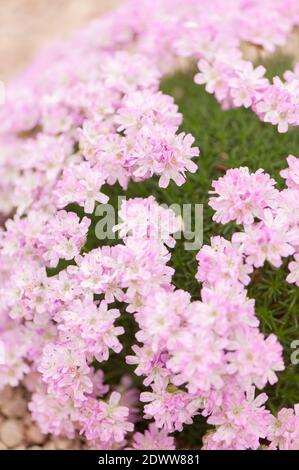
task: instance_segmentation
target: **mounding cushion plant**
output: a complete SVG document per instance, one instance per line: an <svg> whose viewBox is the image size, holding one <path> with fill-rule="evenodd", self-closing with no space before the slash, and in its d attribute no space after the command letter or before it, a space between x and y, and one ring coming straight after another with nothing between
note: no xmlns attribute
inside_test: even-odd
<svg viewBox="0 0 299 470"><path fill-rule="evenodd" d="M299 157L299 70L289 57L276 56L253 64L243 52L248 47L266 56L285 44L291 31L299 25L298 0L158 0L130 0L118 10L78 31L69 41L42 51L30 67L7 87L5 104L0 107L1 121L0 131L1 159L0 207L3 223L0 244L1 271L0 362L0 387L22 385L30 391L29 410L43 432L70 437L80 434L88 447L98 449L173 449L177 448L220 449L299 449L299 381L296 347L299 306ZM196 217L195 204L203 205L202 246L192 250L176 234L185 227L170 205L181 207L188 203ZM102 238L103 214L117 209L119 217Z"/></svg>

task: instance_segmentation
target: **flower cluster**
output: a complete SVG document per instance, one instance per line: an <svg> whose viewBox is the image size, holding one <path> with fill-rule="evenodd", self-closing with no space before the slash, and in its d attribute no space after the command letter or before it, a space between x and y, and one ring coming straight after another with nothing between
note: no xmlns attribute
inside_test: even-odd
<svg viewBox="0 0 299 470"><path fill-rule="evenodd" d="M210 23L192 21L186 26L190 33L189 40L185 38L180 39L178 53L188 55L192 55L198 58L198 72L194 78L196 84L205 85L207 93L213 93L224 109L239 107L252 108L262 121L275 125L281 133L287 132L289 126L299 126L298 106L299 102L299 85L298 64L293 71L284 72L284 82L277 76L271 81L265 77L266 69L262 66L254 67L252 63L243 57L243 47L244 43L258 46L271 53L276 46L284 44L291 29L298 25L299 15L298 5L293 1L275 2L275 7L270 0L248 2L240 0L231 4L232 15L227 15L227 6L217 2L213 28L209 28ZM282 14L282 8L287 8L291 14ZM216 20L219 14L219 22Z"/></svg>
<svg viewBox="0 0 299 470"><path fill-rule="evenodd" d="M241 44L249 41L270 51L284 42L290 29L299 23L299 9L297 0L232 0L201 0L160 0L153 5L152 0L131 0L117 11L79 31L64 45L53 46L40 56L24 74L8 86L6 103L1 109L0 213L5 223L0 233L0 268L1 290L0 341L4 352L0 367L0 387L22 383L31 393L30 411L43 432L70 437L81 434L91 449L174 449L173 432L180 431L200 413L215 428L204 437L204 449L257 449L264 439L270 448L299 449L298 409L282 409L275 418L264 406L268 396L257 391L278 380L277 374L284 369L281 345L273 334L267 337L260 332L254 304L247 291L251 273L267 261L278 268L284 258L291 256L287 281L299 285L299 158L288 156L288 168L280 172L288 187L278 192L273 180L261 170L251 174L247 168L233 169L213 184L213 195L210 201L217 223L234 221L245 227L229 240L214 236L199 252L197 279L201 283L200 300L193 301L188 292L176 289L172 281L174 270L169 264L176 233L183 223L171 210L161 207L153 197L124 200L119 211L120 223L113 227L122 241L114 246L91 247L89 242L91 219L96 206L108 202L109 186L119 183L124 190L131 181L139 182L156 175L162 189L173 183L183 185L187 173L198 169L193 159L200 154L192 136L177 132L183 119L173 99L159 91L160 78L178 65L180 59L192 56L199 60L199 73L195 78L226 107L235 106L252 107L264 121L279 125L279 132L298 124L298 67L287 73L285 83L275 79L272 85L264 78L265 70L242 59ZM124 310L133 317L137 328L136 341L126 359L148 388L140 394L125 375L119 385L106 385L103 363L123 350L122 337L127 331L121 322ZM152 420L145 432L132 434L140 413L140 401L143 405L145 419Z"/></svg>

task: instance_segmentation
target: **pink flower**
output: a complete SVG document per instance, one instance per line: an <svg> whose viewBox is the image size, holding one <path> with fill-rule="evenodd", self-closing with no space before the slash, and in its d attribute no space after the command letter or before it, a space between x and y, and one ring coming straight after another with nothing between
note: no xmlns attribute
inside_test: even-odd
<svg viewBox="0 0 299 470"><path fill-rule="evenodd" d="M45 346L39 368L39 372L41 372L43 380L46 384L49 393L58 396L61 401L72 399L74 402L74 406L80 406L86 399L86 395L91 393L92 389L92 383L89 377L89 370L83 352L76 351L71 345L65 346L61 344L56 344L52 343Z"/></svg>
<svg viewBox="0 0 299 470"><path fill-rule="evenodd" d="M240 247L238 244L234 244L221 237L211 237L211 246L204 245L198 253L196 258L198 262L198 269L196 277L200 282L204 282L208 285L212 285L218 282L231 282L232 284L236 284L240 283L244 285L249 284L250 280L249 274L252 272L252 267L246 264L245 263L244 256Z"/></svg>
<svg viewBox="0 0 299 470"><path fill-rule="evenodd" d="M75 335L79 335L85 342L86 351L93 357L93 356L100 362L109 358L109 348L118 354L121 350L122 346L117 337L125 332L123 327L113 325L115 320L121 313L116 309L112 309L108 310L107 304L103 301L97 306L91 298L86 297L84 300L76 299L68 306L68 310L62 311L56 319L64 322L58 325L58 330L71 333L73 330Z"/></svg>
<svg viewBox="0 0 299 470"><path fill-rule="evenodd" d="M87 232L91 222L86 216L80 221L79 217L73 212L69 212L62 210L56 213L55 216L50 219L39 238L40 247L43 253L43 257L47 263L48 262L51 267L56 267L60 259L72 260L79 254L82 247L86 241Z"/></svg>
<svg viewBox="0 0 299 470"><path fill-rule="evenodd" d="M267 399L267 395L263 393L254 398L254 387L251 387L246 393L239 391L227 392L224 401L219 410L212 414L208 419L208 423L216 425L216 431L205 437L205 443L203 449L207 448L213 450L227 449L234 450L258 449L260 443L260 439L264 439L267 434L268 425L270 420L270 412L263 406Z"/></svg>
<svg viewBox="0 0 299 470"><path fill-rule="evenodd" d="M298 450L299 446L299 424L298 405L295 405L295 411L292 409L283 408L278 412L277 417L271 416L271 423L269 424L268 431L267 439L271 442L270 447L271 449L290 450Z"/></svg>
<svg viewBox="0 0 299 470"><path fill-rule="evenodd" d="M277 216L269 209L265 209L263 216L263 221L253 225L246 226L244 233L235 233L233 236L233 241L242 243L244 252L247 256L247 262L257 267L262 266L267 259L273 266L278 267L282 264L282 258L293 254L295 250L292 244L293 233L288 231L288 226L286 218L283 216Z"/></svg>
<svg viewBox="0 0 299 470"><path fill-rule="evenodd" d="M202 391L208 391L214 388L219 389L223 386L223 381L222 376L226 373L226 369L224 357L224 350L227 345L227 340L216 336L212 331L206 330L204 328L193 331L190 329L182 331L179 338L170 346L171 357L167 362L167 367L174 374L173 383L179 386L185 384L190 394L200 395Z"/></svg>
<svg viewBox="0 0 299 470"><path fill-rule="evenodd" d="M138 153L138 158L135 163L136 169L133 175L139 178L146 178L156 174L160 176L159 183L160 187L165 188L169 185L170 180L174 180L179 187L185 182L185 172L189 170L192 174L197 170L197 166L192 160L192 158L199 155L199 151L197 147L191 147L195 139L189 134L181 133L177 135L160 127L156 126L153 131L145 127L141 132L139 140L139 148L136 149Z"/></svg>
<svg viewBox="0 0 299 470"><path fill-rule="evenodd" d="M0 108L0 210L1 214L0 249L1 310L0 315L0 388L22 384L32 396L29 406L32 416L43 432L73 438L79 435L88 449L175 449L175 439L168 434L180 431L200 413L215 427L204 438L204 449L258 449L267 438L268 448L298 449L298 409L282 409L275 418L265 408L266 394L254 397L253 385L262 388L277 381L277 373L283 369L282 348L273 334L266 338L260 331L254 303L247 291L251 273L267 261L279 268L283 259L294 254L287 280L298 284L299 227L298 222L299 180L298 157L288 156L288 168L281 172L287 187L281 191L275 190L275 182L261 170L251 174L247 168L233 169L213 184L214 191L210 203L215 211L214 220L221 223L233 221L245 226L229 240L216 236L198 252L198 300L192 300L188 292L176 289L170 251L175 245L175 232L181 228L181 220L170 210L158 205L153 196L125 201L120 210L120 222L115 228L123 239L115 245L92 248L88 232L92 218L71 213L69 205L79 205L86 214L93 214L96 204L106 204L108 197L102 192L104 185L120 185L124 191L131 184L156 176L162 189L172 181L181 187L189 172L195 173L198 167L193 160L200 153L191 134L179 133L183 118L173 98L160 91L161 78L183 66L185 56L199 63L195 82L205 85L225 109L241 106L251 107L261 120L277 126L280 133L299 125L299 68L285 72L285 82L276 77L270 84L264 77L265 70L242 59L243 48L250 42L269 52L285 42L289 33L299 22L299 5L297 0L213 0L159 0L141 0L125 3L119 11L95 21L72 36L65 44L53 45L40 55L25 72L7 86L6 101ZM124 333L130 334L131 323L126 316L131 316L137 329L131 355L125 357L146 386L141 395L126 372L110 390L109 374L115 368L111 353L117 357L123 348L119 337ZM144 403L145 419L153 419L144 433L129 434L140 419L140 402ZM97 369L99 361L107 361L103 370ZM179 88L174 91L179 102L181 92Z"/></svg>
<svg viewBox="0 0 299 470"><path fill-rule="evenodd" d="M175 244L175 240L170 236L182 229L182 222L180 218L175 216L175 212L170 209L164 209L158 204L153 196L146 199L140 198L136 198L126 201L122 201L121 207L119 213L121 223L113 227L113 231L118 231L121 238L125 238L128 234L135 238L147 238L155 240L160 240L168 246L172 248Z"/></svg>
<svg viewBox="0 0 299 470"><path fill-rule="evenodd" d="M256 329L243 328L236 331L231 340L227 349L232 350L227 355L227 359L230 363L226 372L237 374L238 380L241 387L245 387L253 384L262 390L268 382L272 385L278 381L276 372L284 370L284 364L282 354L282 347L277 340L277 338L272 334L266 338Z"/></svg>
<svg viewBox="0 0 299 470"><path fill-rule="evenodd" d="M104 443L108 443L112 441L122 442L127 432L132 432L134 428L133 424L127 421L129 411L127 407L121 406L119 404L121 397L120 393L113 392L107 402L93 398L88 399L80 413L79 418L82 428L81 433L85 435L88 440L93 441L98 441Z"/></svg>
<svg viewBox="0 0 299 470"><path fill-rule="evenodd" d="M136 355L130 355L126 357L126 362L131 365L137 365L134 373L138 376L142 375L147 377L144 379L144 383L147 387L153 382L157 382L162 381L169 375L169 371L166 368L166 361L168 357L167 352L159 351L155 353L151 345L147 344L142 347L136 345L132 346L132 350Z"/></svg>
<svg viewBox="0 0 299 470"><path fill-rule="evenodd" d="M141 330L136 335L137 340L144 342L149 341L154 352L158 351L161 347L167 343L168 339L180 329L180 324L182 317L185 313L185 308L189 306L190 299L189 295L179 291L173 292L168 292L162 289L157 289L156 292L152 289L151 294L146 300L146 301L138 310L135 317Z"/></svg>
<svg viewBox="0 0 299 470"><path fill-rule="evenodd" d="M12 328L0 332L1 349L2 349L0 368L0 389L4 388L5 385L9 385L12 387L16 387L30 370L30 368L25 358L29 350L30 344L24 326ZM15 347L17 343L18 347Z"/></svg>
<svg viewBox="0 0 299 470"><path fill-rule="evenodd" d="M255 107L257 114L261 116L262 120L278 126L278 130L281 134L287 132L289 125L295 125L297 120L298 120L297 105L291 92L288 85L283 84L279 78L275 77L273 81L273 85L269 86L263 94L261 98L257 103Z"/></svg>
<svg viewBox="0 0 299 470"><path fill-rule="evenodd" d="M183 424L192 424L192 417L196 415L201 402L201 400L194 398L170 385L168 386L166 381L162 384L152 384L153 392L145 392L141 393L140 398L141 402L149 403L144 406L145 416L148 419L153 417L158 428L162 428L169 433L176 431L181 431L183 428Z"/></svg>
<svg viewBox="0 0 299 470"><path fill-rule="evenodd" d="M40 392L38 393L34 393L28 407L32 414L33 419L35 420L43 433L44 434L53 434L57 436L60 435L65 436L71 439L75 437L75 429L76 411L73 406L71 400L65 401L59 401L56 395L51 395L44 392Z"/></svg>
<svg viewBox="0 0 299 470"><path fill-rule="evenodd" d="M206 84L206 91L209 93L215 93L216 97L219 101L225 100L229 95L229 82L233 75L232 70L229 65L224 62L220 60L215 62L211 64L207 61L202 58L198 63L199 73L195 75L194 79L195 83L200 84Z"/></svg>
<svg viewBox="0 0 299 470"><path fill-rule="evenodd" d="M254 69L252 62L242 61L236 66L236 77L232 78L229 83L230 87L232 88L231 92L233 104L238 107L243 106L248 109L253 104L259 95L259 91L260 91L266 88L268 84L268 80L264 78L266 70L262 65Z"/></svg>

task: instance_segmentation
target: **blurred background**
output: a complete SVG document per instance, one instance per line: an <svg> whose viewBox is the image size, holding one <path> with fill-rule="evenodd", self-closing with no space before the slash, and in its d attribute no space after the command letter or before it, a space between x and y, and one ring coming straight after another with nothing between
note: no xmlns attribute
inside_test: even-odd
<svg viewBox="0 0 299 470"><path fill-rule="evenodd" d="M85 24L91 19L96 17L114 8L121 3L122 0L0 0L0 80L7 81L9 77L18 72L28 64L39 47L43 46L53 38L59 38L68 36L70 32Z"/></svg>

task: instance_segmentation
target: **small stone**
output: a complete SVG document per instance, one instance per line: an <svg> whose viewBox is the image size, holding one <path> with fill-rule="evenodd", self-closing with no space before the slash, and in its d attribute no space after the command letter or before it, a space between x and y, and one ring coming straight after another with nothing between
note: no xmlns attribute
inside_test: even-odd
<svg viewBox="0 0 299 470"><path fill-rule="evenodd" d="M25 433L27 443L28 442L34 444L41 444L45 441L46 437L44 434L42 434L38 427L34 424L31 424L29 428L27 429Z"/></svg>
<svg viewBox="0 0 299 470"><path fill-rule="evenodd" d="M0 444L0 450L7 450L7 448L1 441Z"/></svg>
<svg viewBox="0 0 299 470"><path fill-rule="evenodd" d="M46 443L43 447L44 450L56 450L56 446L55 446L54 442L50 441Z"/></svg>
<svg viewBox="0 0 299 470"><path fill-rule="evenodd" d="M0 428L0 439L4 444L5 445L10 448L16 447L22 443L24 436L24 430L23 426L21 422L13 419L9 419L3 423L2 424Z"/></svg>
<svg viewBox="0 0 299 470"><path fill-rule="evenodd" d="M13 448L13 450L26 450L26 448L23 444L18 446Z"/></svg>
<svg viewBox="0 0 299 470"><path fill-rule="evenodd" d="M42 450L44 449L40 446L34 445L36 446L32 446L27 449L29 450Z"/></svg>

